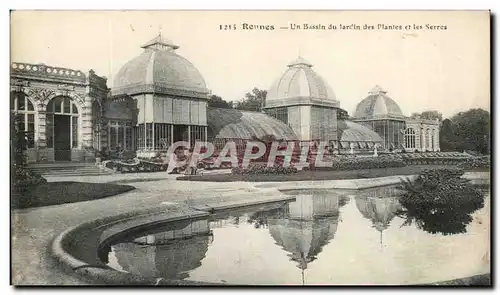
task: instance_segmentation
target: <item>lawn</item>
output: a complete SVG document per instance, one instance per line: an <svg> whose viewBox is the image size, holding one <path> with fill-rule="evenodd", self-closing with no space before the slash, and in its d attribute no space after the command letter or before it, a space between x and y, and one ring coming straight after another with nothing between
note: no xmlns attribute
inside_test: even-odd
<svg viewBox="0 0 500 295"><path fill-rule="evenodd" d="M22 194L12 193L11 199L12 209L37 207L94 200L112 196L135 189L135 187L128 185L124 185L104 183L67 182L50 182L45 184L39 185L32 189Z"/></svg>
<svg viewBox="0 0 500 295"><path fill-rule="evenodd" d="M423 169L445 168L449 168L449 165L416 165L412 166L391 168L369 169L341 171L301 171L291 174L223 174L203 175L183 176L176 178L180 180L216 182L233 182L237 181L260 182L300 181L317 180L327 180L350 179L373 178L398 175L411 175L420 173Z"/></svg>

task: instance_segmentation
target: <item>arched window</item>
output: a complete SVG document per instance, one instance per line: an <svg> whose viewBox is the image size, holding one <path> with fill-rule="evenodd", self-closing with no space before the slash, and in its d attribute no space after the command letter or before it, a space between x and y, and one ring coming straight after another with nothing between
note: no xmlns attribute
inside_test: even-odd
<svg viewBox="0 0 500 295"><path fill-rule="evenodd" d="M415 141L416 133L414 129L412 128L407 128L405 131L405 147L408 148L415 148Z"/></svg>
<svg viewBox="0 0 500 295"><path fill-rule="evenodd" d="M27 95L22 92L11 92L11 97L10 106L11 112L18 115L17 118L18 130L23 131L27 133L27 148L34 148L35 144L35 111L34 106L32 102Z"/></svg>
<svg viewBox="0 0 500 295"><path fill-rule="evenodd" d="M69 124L70 140L72 148L78 148L79 113L77 107L73 101L69 97L63 96L57 96L50 101L47 106L46 111L46 139L48 148L54 148L54 120L55 116L70 116Z"/></svg>

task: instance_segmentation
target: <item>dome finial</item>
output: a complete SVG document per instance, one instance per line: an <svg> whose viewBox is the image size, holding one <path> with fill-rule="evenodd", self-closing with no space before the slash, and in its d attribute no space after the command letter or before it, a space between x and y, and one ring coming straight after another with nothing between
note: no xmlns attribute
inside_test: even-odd
<svg viewBox="0 0 500 295"><path fill-rule="evenodd" d="M298 57L298 58L293 61L287 65L289 66L287 67L302 66L312 67L313 65L300 56L300 53Z"/></svg>
<svg viewBox="0 0 500 295"><path fill-rule="evenodd" d="M384 90L381 86L377 85L375 85L369 92L369 94L375 95L380 94L385 94L388 92Z"/></svg>
<svg viewBox="0 0 500 295"><path fill-rule="evenodd" d="M164 38L162 36L161 26L160 25L159 35L154 38L146 43L140 48L158 50L169 51L173 51L179 48L179 46L174 44L172 41Z"/></svg>

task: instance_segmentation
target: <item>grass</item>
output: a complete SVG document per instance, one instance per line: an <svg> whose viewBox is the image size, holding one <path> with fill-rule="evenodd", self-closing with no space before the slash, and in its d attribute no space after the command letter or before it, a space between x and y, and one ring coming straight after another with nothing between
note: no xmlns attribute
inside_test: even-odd
<svg viewBox="0 0 500 295"><path fill-rule="evenodd" d="M413 166L373 169L352 170L342 171L301 171L291 174L248 174L244 175L236 174L221 174L203 175L183 176L176 178L179 180L197 181L218 182L234 182L238 181L259 182L301 181L316 180L327 180L350 179L375 178L380 177L400 175L410 175L417 174L426 169L449 168L451 167L448 165L413 165Z"/></svg>
<svg viewBox="0 0 500 295"><path fill-rule="evenodd" d="M99 199L112 196L135 189L135 187L128 185L124 185L105 183L66 182L50 182L46 184L39 185L21 194L19 193L12 193L11 199L12 209L28 208L62 204L86 201Z"/></svg>

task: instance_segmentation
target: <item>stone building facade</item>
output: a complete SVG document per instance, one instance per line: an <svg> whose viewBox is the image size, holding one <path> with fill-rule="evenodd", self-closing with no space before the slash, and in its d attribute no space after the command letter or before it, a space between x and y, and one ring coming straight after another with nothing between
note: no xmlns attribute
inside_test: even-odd
<svg viewBox="0 0 500 295"><path fill-rule="evenodd" d="M87 73L72 69L50 66L43 64L11 63L10 93L10 108L12 113L20 115L21 120L19 123L20 129L29 132L31 138L28 142L27 157L28 162L77 161L93 161L94 153L91 151L94 145L94 131L100 122L94 120L100 116L93 114L93 104L101 104L107 94L106 79L98 76L91 70Z"/></svg>

